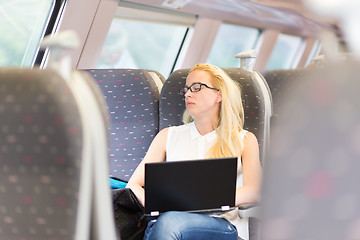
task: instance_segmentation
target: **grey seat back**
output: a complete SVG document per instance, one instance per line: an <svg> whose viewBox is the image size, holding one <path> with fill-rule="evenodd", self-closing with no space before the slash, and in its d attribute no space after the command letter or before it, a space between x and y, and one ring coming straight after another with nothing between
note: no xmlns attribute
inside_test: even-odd
<svg viewBox="0 0 360 240"><path fill-rule="evenodd" d="M160 74L154 71L139 69L94 69L92 70L85 70L93 77L104 94L110 116L110 147L109 151L110 165L110 175L121 179L127 181L143 158L152 140L157 133L159 121L158 107L159 95L164 79Z"/></svg>
<svg viewBox="0 0 360 240"><path fill-rule="evenodd" d="M8 69L0 69L0 126L1 130L0 145L0 208L1 214L0 239L72 239L77 234L81 237L87 236L79 233L78 229L88 230L88 224L78 222L79 214L84 214L90 216L90 208L79 211L81 204L87 205L80 196L81 188L82 166L84 162L83 148L85 144L83 136L84 131L79 107L75 98L66 81L55 72L51 71Z"/></svg>
<svg viewBox="0 0 360 240"><path fill-rule="evenodd" d="M250 72L246 70L234 68L232 69L224 69L230 77L239 83L242 89L242 94L244 110L245 120L244 128L249 131L253 132L256 136L258 140L259 144L260 152L260 160L262 164L265 164L265 160L267 153L269 143L270 133L270 120L272 113L272 106L271 95L268 87L264 79L260 73L256 71Z"/></svg>
<svg viewBox="0 0 360 240"><path fill-rule="evenodd" d="M278 117L278 109L284 101L290 97L292 93L291 88L295 82L300 81L306 77L306 73L307 74L312 71L309 69L283 69L281 70L273 70L265 72L263 75L270 89L272 97L273 105L273 115Z"/></svg>
<svg viewBox="0 0 360 240"><path fill-rule="evenodd" d="M259 73L255 72L250 72L246 70L234 68L225 68L224 71L234 80L239 83L242 89L242 94L245 118L245 123L244 128L254 133L258 139L260 147L260 154L261 162L264 162L269 135L269 130L271 111L271 96L265 82ZM185 109L184 98L179 93L180 89L185 86L186 78L190 69L182 69L176 71L171 74L163 86L160 98L160 103L159 107L160 111L160 129L171 126L183 124L182 120L182 116Z"/></svg>
<svg viewBox="0 0 360 240"><path fill-rule="evenodd" d="M90 223L91 228L90 235L90 239L106 239L113 240L117 239L114 220L114 216L108 178L109 170L108 162L109 124L109 115L104 97L100 89L93 79L86 73L78 71L73 71L71 79L68 79L69 84L76 97L81 112L84 128L84 140L87 144L84 148L84 156L86 163L82 165L82 174L89 173L82 177L82 194L79 196L84 200L88 196L91 208L91 216L81 216L78 221L86 223Z"/></svg>
<svg viewBox="0 0 360 240"><path fill-rule="evenodd" d="M269 161L264 173L263 186L263 220L262 239L354 239L359 238L359 223L360 209L358 205L360 197L360 189L355 184L360 181L359 169L360 165L360 153L359 149L360 129L360 113L358 109L360 102L359 62L327 66L290 85L288 101L282 103L278 111L281 116L272 133L272 143Z"/></svg>

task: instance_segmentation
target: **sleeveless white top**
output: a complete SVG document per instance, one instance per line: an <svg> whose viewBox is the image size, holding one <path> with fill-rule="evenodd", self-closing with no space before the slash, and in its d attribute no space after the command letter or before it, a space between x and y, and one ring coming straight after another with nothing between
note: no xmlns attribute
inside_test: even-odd
<svg viewBox="0 0 360 240"><path fill-rule="evenodd" d="M217 138L217 134L215 130L203 136L198 132L195 126L194 122L182 125L181 126L169 127L167 139L166 150L166 161L192 160L197 159L202 159L206 158L205 154L206 154ZM248 225L248 219L240 219L237 207L235 210L231 211L221 214L212 214L211 217L221 217L226 219L237 228L238 236L245 240L249 240ZM242 168L241 157L238 158L237 183L237 187L242 187ZM242 141L247 131L246 130L242 130L240 133Z"/></svg>

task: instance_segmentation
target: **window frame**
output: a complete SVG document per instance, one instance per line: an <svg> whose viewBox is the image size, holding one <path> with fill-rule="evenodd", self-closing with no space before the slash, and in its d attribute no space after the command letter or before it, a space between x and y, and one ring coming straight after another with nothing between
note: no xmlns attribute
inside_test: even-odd
<svg viewBox="0 0 360 240"><path fill-rule="evenodd" d="M50 14L43 33L41 37L41 39L43 39L47 36L49 36L53 35L58 31L61 19L63 15L65 7L66 7L68 0L55 0L55 2ZM41 68L45 68L45 66L49 53L48 49L44 50L42 50L38 47L32 64L31 66L33 68L35 64Z"/></svg>
<svg viewBox="0 0 360 240"><path fill-rule="evenodd" d="M311 62L314 57L318 56L321 50L322 46L322 42L318 39L316 39L314 44L313 45L309 54L307 60L305 64L305 66L308 66Z"/></svg>

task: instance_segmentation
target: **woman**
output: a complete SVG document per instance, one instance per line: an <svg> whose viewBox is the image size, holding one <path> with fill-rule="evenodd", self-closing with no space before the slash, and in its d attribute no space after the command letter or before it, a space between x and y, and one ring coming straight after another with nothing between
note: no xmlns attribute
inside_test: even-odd
<svg viewBox="0 0 360 240"><path fill-rule="evenodd" d="M208 64L198 64L190 70L186 80L186 85L181 91L185 98L186 110L184 114L184 125L164 129L157 134L149 148L147 154L130 179L128 185L143 204L144 204L144 163L168 161L239 156L236 196L236 205L258 201L259 197L261 181L261 168L259 158L259 147L255 135L250 132L243 130L244 118L240 89L234 81L218 67ZM180 212L168 212L163 214L155 221L149 222L144 239L218 239L237 239L237 236L248 240L248 232L247 219L240 219L238 215L238 209L226 213L209 215Z"/></svg>

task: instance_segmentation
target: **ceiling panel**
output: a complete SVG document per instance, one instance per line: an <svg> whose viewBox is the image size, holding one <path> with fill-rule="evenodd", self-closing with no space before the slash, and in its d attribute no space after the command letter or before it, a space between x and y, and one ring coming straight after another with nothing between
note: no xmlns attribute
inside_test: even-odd
<svg viewBox="0 0 360 240"><path fill-rule="evenodd" d="M334 29L335 22L331 19L327 19L316 17L305 9L299 0L128 0L126 1L136 3L188 13L197 15L201 17L205 17L219 19L229 22L256 27L277 29L283 32L291 34L298 34L306 36L315 35L323 28Z"/></svg>

